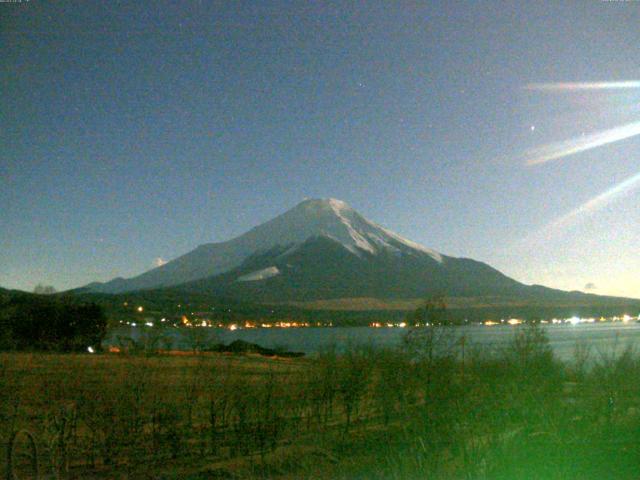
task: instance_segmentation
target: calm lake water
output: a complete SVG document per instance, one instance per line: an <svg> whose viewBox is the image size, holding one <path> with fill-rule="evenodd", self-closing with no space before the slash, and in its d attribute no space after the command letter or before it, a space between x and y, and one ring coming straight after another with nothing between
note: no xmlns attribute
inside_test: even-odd
<svg viewBox="0 0 640 480"><path fill-rule="evenodd" d="M240 329L233 331L222 329L199 329L198 334L205 337L205 343L213 344L221 342L227 343L240 339L269 348L283 347L287 350L313 354L329 346L334 345L340 348L350 344L360 344L391 347L399 345L409 329L396 328L343 327L339 328L309 328L269 329ZM588 345L592 361L601 356L623 351L628 345L640 351L640 323L632 322L603 323L590 324L565 324L544 326L555 354L563 360L572 360L577 343ZM512 338L515 330L527 327L520 326L496 325L491 327L475 325L455 327L455 335L465 336L467 348L498 349L505 346ZM115 345L119 343L118 337L139 340L150 335L159 334L156 327L137 326L139 327L121 327L109 333L104 345ZM188 350L193 343L188 330L167 328L159 335L171 337L172 348Z"/></svg>

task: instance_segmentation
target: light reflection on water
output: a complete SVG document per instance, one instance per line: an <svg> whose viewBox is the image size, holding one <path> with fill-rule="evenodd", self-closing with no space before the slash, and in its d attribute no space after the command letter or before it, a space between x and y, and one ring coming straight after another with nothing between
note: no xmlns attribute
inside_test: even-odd
<svg viewBox="0 0 640 480"><path fill-rule="evenodd" d="M240 329L232 331L226 329L210 328L202 329L201 333L205 340L205 344L228 343L238 339L257 344L267 348L284 348L290 351L299 351L312 354L332 345L339 348L349 344L360 344L387 347L398 346L409 329L397 328L344 327L336 328L310 328L268 329ZM616 322L612 323L546 325L543 327L549 337L550 343L557 357L564 360L572 360L577 343L587 344L593 358L622 351L629 346L636 348L640 345L640 323L632 322L628 323ZM454 327L455 335L465 337L466 348L490 349L499 349L507 345L516 330L527 327L502 325L490 327L476 325ZM150 333L151 328L143 327L121 327L109 333L104 345L118 345L117 336L132 338L138 340ZM192 341L183 329L166 329L159 335L171 337L174 349L191 349Z"/></svg>

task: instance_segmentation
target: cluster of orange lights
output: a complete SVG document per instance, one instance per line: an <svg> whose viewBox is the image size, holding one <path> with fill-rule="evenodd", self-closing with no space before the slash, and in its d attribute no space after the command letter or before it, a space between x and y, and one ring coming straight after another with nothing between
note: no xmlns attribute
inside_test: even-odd
<svg viewBox="0 0 640 480"><path fill-rule="evenodd" d="M273 325L277 328L295 328L308 327L311 325L307 322L297 322L293 321L295 322L277 322Z"/></svg>

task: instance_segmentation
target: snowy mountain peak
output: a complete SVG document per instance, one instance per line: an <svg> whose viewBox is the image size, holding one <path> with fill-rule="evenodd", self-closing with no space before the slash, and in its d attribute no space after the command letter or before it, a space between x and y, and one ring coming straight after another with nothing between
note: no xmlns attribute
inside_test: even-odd
<svg viewBox="0 0 640 480"><path fill-rule="evenodd" d="M321 199L310 198L304 200L293 209L300 208L311 210L332 210L336 212L344 210L353 210L346 202L333 198L325 198Z"/></svg>
<svg viewBox="0 0 640 480"><path fill-rule="evenodd" d="M239 266L252 255L261 254L274 249L286 249L286 252L293 252L311 238L320 237L327 237L339 243L350 252L359 257L387 252L406 255L427 255L439 263L443 263L443 257L438 253L406 239L366 219L342 200L331 198L324 199L306 199L288 211L250 230L244 234L226 242L201 245L196 249L161 266L128 280L122 280L116 284L111 282L92 289L99 291L123 291L176 285L229 271Z"/></svg>
<svg viewBox="0 0 640 480"><path fill-rule="evenodd" d="M368 220L352 208L344 201L333 198L324 199L306 199L295 207L282 215L248 233L263 229L268 231L272 228L280 231L275 236L281 239L292 236L290 243L298 244L313 236L327 236L339 242L349 250L358 255L364 252L375 254L383 250L426 253L438 262L442 262L442 257L439 253L408 240Z"/></svg>
<svg viewBox="0 0 640 480"><path fill-rule="evenodd" d="M329 215L335 215L339 216L344 214L349 215L355 212L346 202L332 198L328 198L324 199L306 199L284 214L294 213L303 216L307 216L310 218Z"/></svg>

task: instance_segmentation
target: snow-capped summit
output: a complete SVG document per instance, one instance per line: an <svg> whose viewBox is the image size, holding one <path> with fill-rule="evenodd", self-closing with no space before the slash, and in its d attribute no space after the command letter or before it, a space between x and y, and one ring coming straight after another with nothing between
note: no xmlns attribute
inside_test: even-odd
<svg viewBox="0 0 640 480"><path fill-rule="evenodd" d="M356 256L377 255L383 252L430 257L434 262L443 263L443 257L439 253L408 240L366 219L345 202L332 198L322 199L306 199L290 210L268 221L229 241L202 245L190 252L163 265L130 279L90 286L93 291L114 292L172 286L227 272L239 266L249 257L277 249L289 255L311 238L324 237L335 241Z"/></svg>
<svg viewBox="0 0 640 480"><path fill-rule="evenodd" d="M368 253L375 254L384 249L396 250L403 249L411 249L426 253L438 261L442 261L441 255L434 251L407 240L396 234L366 219L343 201L331 198L326 199L307 199L290 210L268 222L253 229L236 240L251 244L253 250L267 250L279 245L290 245L294 247L311 237L326 236L340 243L354 254Z"/></svg>

